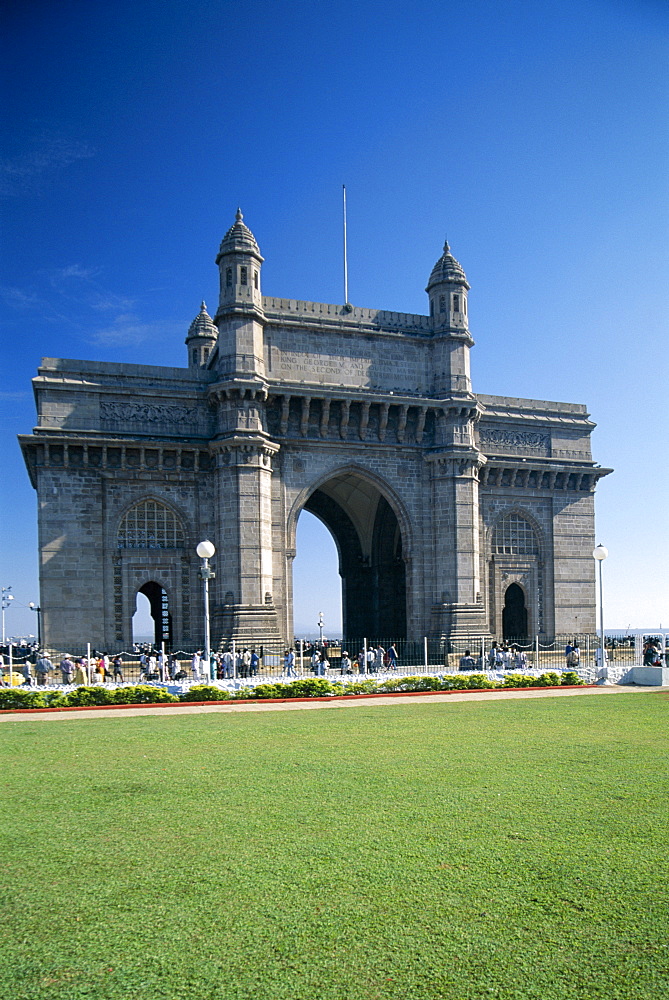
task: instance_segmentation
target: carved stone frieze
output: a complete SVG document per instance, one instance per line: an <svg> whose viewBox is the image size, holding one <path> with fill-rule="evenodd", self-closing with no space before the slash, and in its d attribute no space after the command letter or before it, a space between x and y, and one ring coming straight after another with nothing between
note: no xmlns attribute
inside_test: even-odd
<svg viewBox="0 0 669 1000"><path fill-rule="evenodd" d="M161 427L167 426L184 430L196 431L199 423L198 407L156 403L137 403L100 400L100 416L102 427L107 430L124 428L131 425L135 431L140 427L147 427L154 431Z"/></svg>
<svg viewBox="0 0 669 1000"><path fill-rule="evenodd" d="M479 435L481 447L485 450L504 453L523 454L528 454L546 457L551 456L551 439L550 434L537 431L524 431L482 426Z"/></svg>

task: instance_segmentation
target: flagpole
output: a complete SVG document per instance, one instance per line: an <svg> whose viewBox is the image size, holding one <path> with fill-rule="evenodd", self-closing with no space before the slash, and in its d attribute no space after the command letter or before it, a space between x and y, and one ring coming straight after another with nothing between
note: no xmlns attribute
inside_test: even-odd
<svg viewBox="0 0 669 1000"><path fill-rule="evenodd" d="M345 290L344 301L345 305L348 305L348 275L347 252L347 226L346 203L346 188L343 184L343 246L344 268L344 292Z"/></svg>

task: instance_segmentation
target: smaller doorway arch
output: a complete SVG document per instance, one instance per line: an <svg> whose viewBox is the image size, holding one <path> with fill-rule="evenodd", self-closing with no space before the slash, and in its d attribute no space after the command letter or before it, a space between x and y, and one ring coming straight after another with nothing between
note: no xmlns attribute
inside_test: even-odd
<svg viewBox="0 0 669 1000"><path fill-rule="evenodd" d="M153 644L159 648L164 641L166 648L171 648L172 634L172 619L167 592L160 584L154 581L149 581L141 586L136 593L144 595L148 599L150 607L150 615L153 622Z"/></svg>
<svg viewBox="0 0 669 1000"><path fill-rule="evenodd" d="M503 637L505 641L527 641L528 623L528 614L525 599L525 594L522 588L516 583L512 583L505 591L503 614Z"/></svg>

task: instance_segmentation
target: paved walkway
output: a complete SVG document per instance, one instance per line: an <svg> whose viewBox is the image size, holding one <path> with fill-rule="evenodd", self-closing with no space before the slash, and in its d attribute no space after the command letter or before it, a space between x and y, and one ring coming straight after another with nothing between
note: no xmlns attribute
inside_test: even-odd
<svg viewBox="0 0 669 1000"><path fill-rule="evenodd" d="M0 722L31 721L73 721L93 718L103 720L123 718L130 716L159 715L167 716L185 714L284 711L326 709L344 709L385 705L405 706L420 703L440 704L467 701L505 700L523 698L570 697L669 692L669 687L644 687L632 685L611 686L603 685L595 687L573 688L542 688L527 690L513 690L463 691L449 693L421 694L351 698L308 699L291 701L262 703L241 701L237 703L197 705L185 704L153 707L140 705L120 708L106 707L73 711L14 712L0 715Z"/></svg>

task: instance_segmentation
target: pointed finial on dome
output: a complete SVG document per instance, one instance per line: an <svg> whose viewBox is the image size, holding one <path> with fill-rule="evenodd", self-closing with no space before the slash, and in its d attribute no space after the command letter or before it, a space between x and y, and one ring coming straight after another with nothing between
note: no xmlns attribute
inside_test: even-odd
<svg viewBox="0 0 669 1000"><path fill-rule="evenodd" d="M204 299L203 299L201 303L201 312L206 312L207 310L206 303Z"/></svg>
<svg viewBox="0 0 669 1000"><path fill-rule="evenodd" d="M258 245L253 234L243 220L243 215L240 208L238 207L233 225L228 230L222 240L216 260L220 265L221 256L230 253L250 253L255 257L258 263L262 263L263 259L260 254Z"/></svg>
<svg viewBox="0 0 669 1000"><path fill-rule="evenodd" d="M427 291L436 284L444 282L450 283L454 282L462 285L469 289L465 273L462 267L452 254L447 238L444 243L444 247L441 256L434 266L428 284Z"/></svg>

